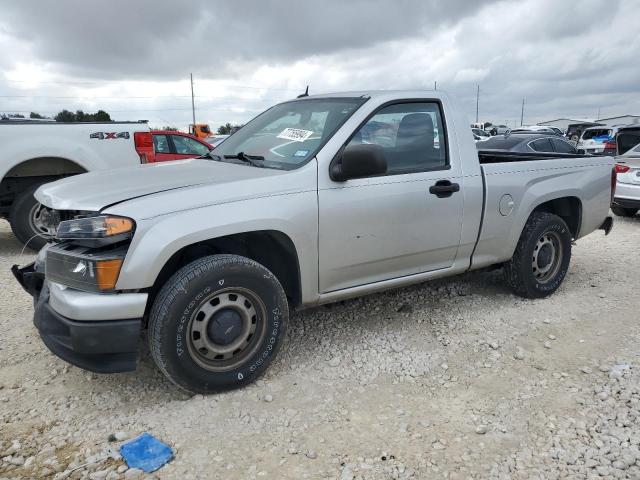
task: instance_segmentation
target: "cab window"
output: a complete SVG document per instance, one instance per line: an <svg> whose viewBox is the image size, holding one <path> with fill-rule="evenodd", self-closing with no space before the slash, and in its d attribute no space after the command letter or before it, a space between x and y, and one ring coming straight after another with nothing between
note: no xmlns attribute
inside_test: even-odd
<svg viewBox="0 0 640 480"><path fill-rule="evenodd" d="M168 139L166 135L153 135L153 139L154 149L155 153L167 153L165 154L171 153L169 144Z"/></svg>
<svg viewBox="0 0 640 480"><path fill-rule="evenodd" d="M372 116L354 135L349 144L376 144L383 148L387 164L387 175L443 169L448 167L448 162L442 117L439 104L434 102L416 102L395 104L384 107Z"/></svg>

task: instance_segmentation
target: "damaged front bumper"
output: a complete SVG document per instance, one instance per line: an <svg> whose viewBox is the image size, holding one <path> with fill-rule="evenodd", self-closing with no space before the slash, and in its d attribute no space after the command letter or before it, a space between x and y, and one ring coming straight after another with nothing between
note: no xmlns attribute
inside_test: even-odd
<svg viewBox="0 0 640 480"><path fill-rule="evenodd" d="M44 343L55 355L72 364L89 371L100 373L115 373L135 370L138 362L140 336L142 325L142 312L139 318L82 320L71 319L58 313L52 306L50 301L52 284L48 282L36 262L23 267L13 266L12 271L18 282L34 299L34 323ZM96 313L103 318L104 312L100 312L101 297L108 297L112 300L115 295L85 294L94 297ZM71 312L75 304L68 307ZM91 304L84 298L85 304ZM146 300L146 294L138 294L143 296ZM138 302L144 300L139 297ZM82 296L85 292L79 292Z"/></svg>

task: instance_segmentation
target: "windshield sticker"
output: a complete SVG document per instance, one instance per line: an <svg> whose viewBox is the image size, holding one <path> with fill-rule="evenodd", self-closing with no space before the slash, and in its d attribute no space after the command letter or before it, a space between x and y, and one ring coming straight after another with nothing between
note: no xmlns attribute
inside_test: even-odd
<svg viewBox="0 0 640 480"><path fill-rule="evenodd" d="M299 150L295 152L293 156L296 157L304 157L308 155L309 151L310 150Z"/></svg>
<svg viewBox="0 0 640 480"><path fill-rule="evenodd" d="M306 130L293 128L285 128L281 133L277 135L277 139L278 138L300 142L303 142L309 138L314 132Z"/></svg>

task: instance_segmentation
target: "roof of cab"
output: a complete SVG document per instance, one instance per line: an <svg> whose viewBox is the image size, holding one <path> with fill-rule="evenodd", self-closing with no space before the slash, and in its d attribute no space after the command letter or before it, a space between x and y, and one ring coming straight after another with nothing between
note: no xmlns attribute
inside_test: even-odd
<svg viewBox="0 0 640 480"><path fill-rule="evenodd" d="M371 90L367 91L353 91L326 93L306 96L298 98L301 100L308 99L349 97L350 98L358 97L369 98L387 97L392 98L419 98L424 97L439 98L446 97L447 93L443 91L427 90Z"/></svg>

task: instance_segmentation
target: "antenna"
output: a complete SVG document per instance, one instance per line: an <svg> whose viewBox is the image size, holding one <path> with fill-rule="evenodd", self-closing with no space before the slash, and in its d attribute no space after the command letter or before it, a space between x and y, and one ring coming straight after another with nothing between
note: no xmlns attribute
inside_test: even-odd
<svg viewBox="0 0 640 480"><path fill-rule="evenodd" d="M302 94L297 96L297 98L309 97L309 86L307 85L305 92Z"/></svg>

